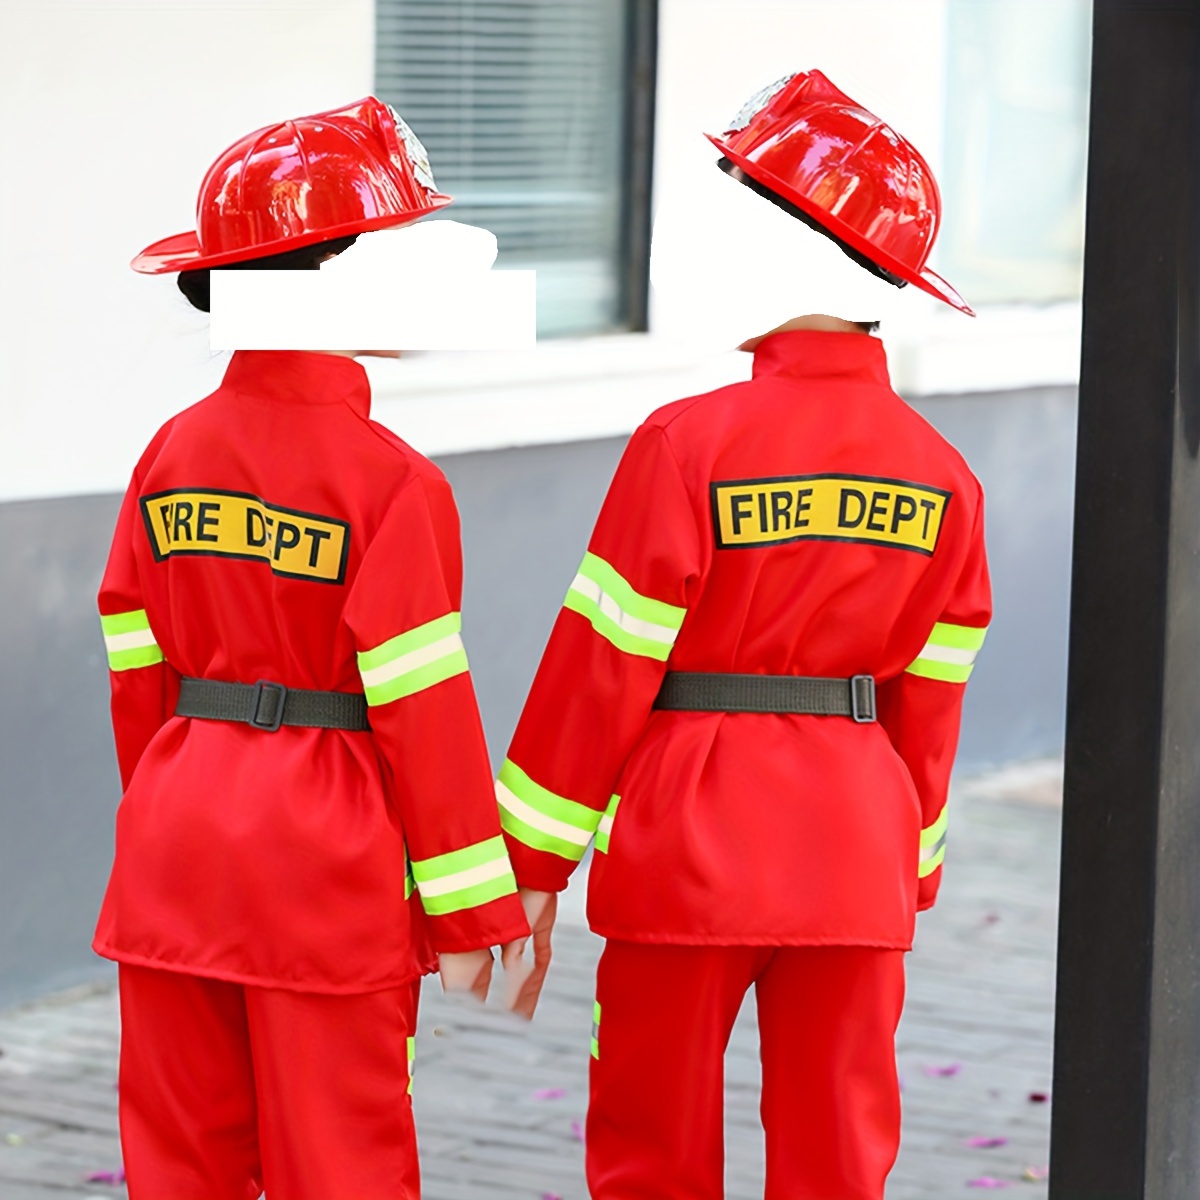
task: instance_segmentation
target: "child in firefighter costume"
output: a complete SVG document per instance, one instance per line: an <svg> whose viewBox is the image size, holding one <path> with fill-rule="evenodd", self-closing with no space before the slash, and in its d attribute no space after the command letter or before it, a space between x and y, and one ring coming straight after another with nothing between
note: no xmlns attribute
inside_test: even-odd
<svg viewBox="0 0 1200 1200"><path fill-rule="evenodd" d="M894 1045L916 912L935 903L945 847L947 792L965 686L991 614L980 486L959 454L891 390L882 343L850 320L813 316L756 340L752 380L661 408L633 434L555 626L498 783L503 822L519 885L548 894L533 934L544 950L558 893L594 836L588 918L607 943L598 971L586 1145L588 1183L595 1200L716 1200L723 1195L722 1077L724 1048L745 993L754 986L761 1032L767 1200L879 1200L898 1148L900 1112ZM815 72L798 74L761 93L715 143L726 171L836 241L859 264L895 284L910 283L969 313L958 294L924 265L935 236L940 201L930 169L910 144Z"/></svg>
<svg viewBox="0 0 1200 1200"><path fill-rule="evenodd" d="M460 633L461 560L456 505L440 471L371 418L368 378L353 358L329 352L235 352L218 390L164 425L138 462L120 514L99 600L111 671L113 720L124 795L118 811L115 862L94 945L119 964L122 1023L119 1114L131 1200L253 1200L263 1189L274 1200L416 1200L419 1190L409 1065L420 976L440 966L444 981L486 990L492 948L529 932L500 830L485 745ZM198 201L198 230L151 245L132 265L143 272L179 271L188 298L207 293L206 267L313 267L363 233L411 222L445 205L411 130L384 104L371 100L259 130L230 147L207 172Z"/></svg>

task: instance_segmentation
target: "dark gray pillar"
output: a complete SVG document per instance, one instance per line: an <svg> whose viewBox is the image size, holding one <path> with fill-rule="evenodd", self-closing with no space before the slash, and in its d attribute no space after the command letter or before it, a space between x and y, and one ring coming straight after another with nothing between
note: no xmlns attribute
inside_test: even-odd
<svg viewBox="0 0 1200 1200"><path fill-rule="evenodd" d="M1087 239L1071 622L1051 1181L1051 1200L1190 1200L1200 1195L1200 467L1200 313L1197 306L1200 144L1200 1L1095 0Z"/></svg>
<svg viewBox="0 0 1200 1200"><path fill-rule="evenodd" d="M622 194L622 268L620 278L622 324L631 331L646 331L649 327L649 274L652 219L652 188L657 82L659 0L628 0L626 20L626 66L623 153L626 178Z"/></svg>

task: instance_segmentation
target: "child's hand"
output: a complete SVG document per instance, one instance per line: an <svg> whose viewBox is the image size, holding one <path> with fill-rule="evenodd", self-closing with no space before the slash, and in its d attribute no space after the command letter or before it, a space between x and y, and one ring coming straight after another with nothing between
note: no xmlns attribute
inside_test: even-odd
<svg viewBox="0 0 1200 1200"><path fill-rule="evenodd" d="M502 947L502 963L506 977L506 1007L530 1021L533 1017L552 956L551 935L557 912L557 894L520 888L520 895L532 932L532 938L521 938ZM533 959L531 964L525 960L526 943L533 941Z"/></svg>
<svg viewBox="0 0 1200 1200"><path fill-rule="evenodd" d="M493 965L493 954L490 947L466 952L442 953L438 956L439 972L445 993L471 993L482 1003L486 1001L491 980Z"/></svg>

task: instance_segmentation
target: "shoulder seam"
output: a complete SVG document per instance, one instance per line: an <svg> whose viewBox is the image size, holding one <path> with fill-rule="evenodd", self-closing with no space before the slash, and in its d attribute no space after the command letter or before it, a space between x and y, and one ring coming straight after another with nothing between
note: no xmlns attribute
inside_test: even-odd
<svg viewBox="0 0 1200 1200"><path fill-rule="evenodd" d="M700 402L720 393L731 389L745 386L749 381L742 380L690 397L686 397L665 406L649 416L644 424L650 424L653 420L653 427L659 428L666 431L668 427L687 413ZM654 421L655 416L668 407L674 409L668 418L660 421Z"/></svg>
<svg viewBox="0 0 1200 1200"><path fill-rule="evenodd" d="M351 409L351 414L371 436L399 457L408 470L410 478L424 478L428 472L420 470L420 464L430 468L435 479L444 480L444 474L437 465L419 451L405 443L400 437L371 419Z"/></svg>

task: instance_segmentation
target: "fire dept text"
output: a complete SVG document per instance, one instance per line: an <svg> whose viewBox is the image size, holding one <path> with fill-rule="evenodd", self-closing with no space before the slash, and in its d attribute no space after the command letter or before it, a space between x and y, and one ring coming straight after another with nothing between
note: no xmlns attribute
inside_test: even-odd
<svg viewBox="0 0 1200 1200"><path fill-rule="evenodd" d="M265 561L276 575L340 584L344 579L350 529L345 521L274 506L251 494L212 490L174 490L141 497L140 502L144 522L156 560L161 561L172 555L210 555Z"/></svg>
<svg viewBox="0 0 1200 1200"><path fill-rule="evenodd" d="M950 492L901 480L854 476L831 475L785 477L715 482L710 486L717 548L737 548L776 545L807 539L865 542L931 555L935 547Z"/></svg>

